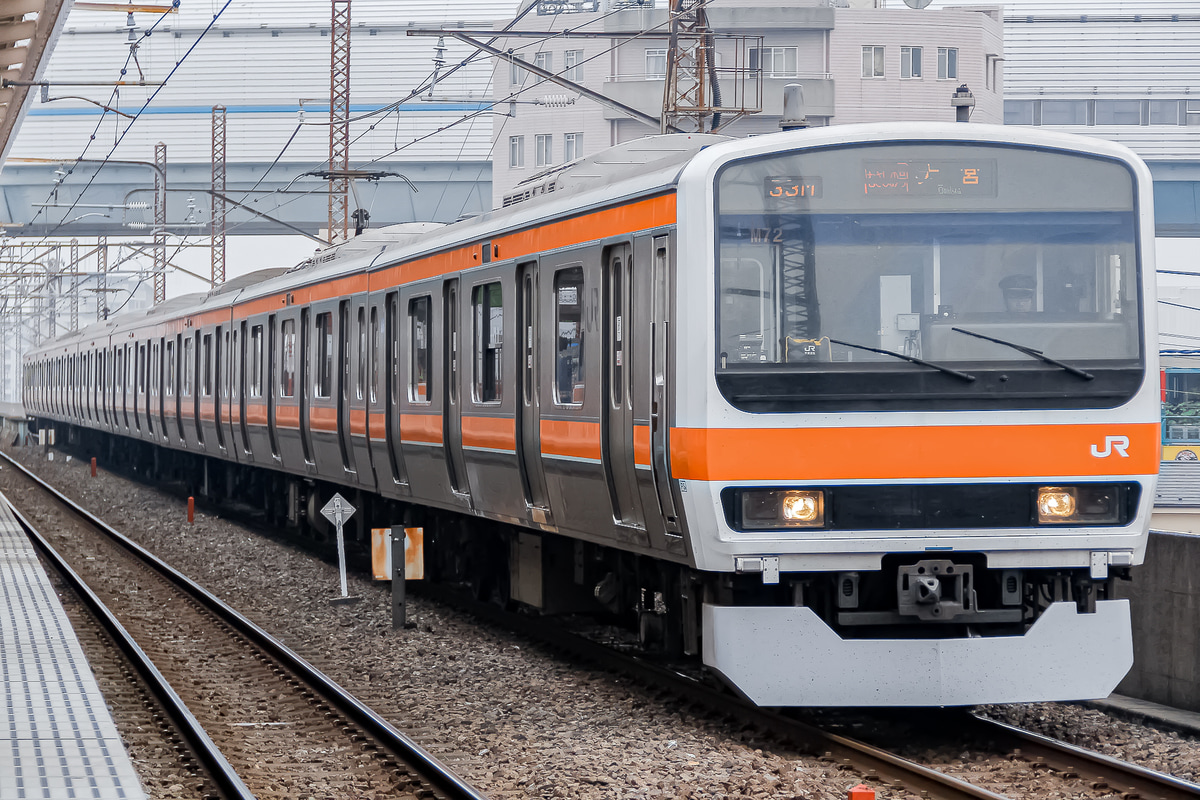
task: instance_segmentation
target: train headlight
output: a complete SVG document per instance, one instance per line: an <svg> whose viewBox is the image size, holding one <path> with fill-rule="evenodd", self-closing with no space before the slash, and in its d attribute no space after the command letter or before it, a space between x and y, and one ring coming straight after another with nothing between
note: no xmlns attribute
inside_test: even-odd
<svg viewBox="0 0 1200 800"><path fill-rule="evenodd" d="M1038 490L1037 503L1039 522L1043 524L1065 521L1075 517L1077 505L1075 491L1072 487L1040 487Z"/></svg>
<svg viewBox="0 0 1200 800"><path fill-rule="evenodd" d="M825 511L824 492L820 490L789 490L746 490L741 493L741 527L745 530L772 530L792 528L816 528L825 526Z"/></svg>
<svg viewBox="0 0 1200 800"><path fill-rule="evenodd" d="M782 518L788 522L812 523L820 519L822 512L822 497L820 492L789 492L783 496L782 505Z"/></svg>
<svg viewBox="0 0 1200 800"><path fill-rule="evenodd" d="M1121 522L1121 487L1110 485L1083 485L1079 486L1047 486L1038 488L1036 502L1039 525L1068 524L1111 524Z"/></svg>

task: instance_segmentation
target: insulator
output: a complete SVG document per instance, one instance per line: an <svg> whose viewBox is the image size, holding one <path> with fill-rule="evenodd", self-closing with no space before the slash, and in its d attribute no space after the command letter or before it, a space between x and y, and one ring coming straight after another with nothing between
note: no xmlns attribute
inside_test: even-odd
<svg viewBox="0 0 1200 800"><path fill-rule="evenodd" d="M147 209L150 207L150 203L147 201L133 201L125 205L127 209Z"/></svg>
<svg viewBox="0 0 1200 800"><path fill-rule="evenodd" d="M549 95L539 98L536 102L536 104L553 107L560 107L574 104L576 99L573 95L559 94L561 95Z"/></svg>
<svg viewBox="0 0 1200 800"><path fill-rule="evenodd" d="M132 229L145 229L149 227L148 223L142 222L131 222L125 222L125 227Z"/></svg>

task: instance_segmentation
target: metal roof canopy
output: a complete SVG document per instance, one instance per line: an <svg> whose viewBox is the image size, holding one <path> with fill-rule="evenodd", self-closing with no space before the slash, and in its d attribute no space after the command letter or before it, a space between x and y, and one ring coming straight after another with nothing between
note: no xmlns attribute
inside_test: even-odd
<svg viewBox="0 0 1200 800"><path fill-rule="evenodd" d="M23 85L8 85L0 89L0 165L6 159L15 133L30 103L32 83L40 80L50 53L65 23L73 0L0 0L0 79Z"/></svg>

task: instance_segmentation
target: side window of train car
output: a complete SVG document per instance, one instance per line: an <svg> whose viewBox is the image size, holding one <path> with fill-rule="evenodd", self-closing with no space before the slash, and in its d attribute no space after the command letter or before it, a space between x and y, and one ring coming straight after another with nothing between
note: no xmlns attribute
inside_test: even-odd
<svg viewBox="0 0 1200 800"><path fill-rule="evenodd" d="M365 307L359 307L357 311L357 349L355 386L356 400L364 399L367 370L367 339L366 316Z"/></svg>
<svg viewBox="0 0 1200 800"><path fill-rule="evenodd" d="M370 401L373 405L378 401L380 372L379 367L381 353L380 346L380 329L378 307L372 307L370 311L370 322L372 342L371 347L371 358Z"/></svg>
<svg viewBox="0 0 1200 800"><path fill-rule="evenodd" d="M166 341L166 361L165 394L168 396L173 396L176 379L176 364L175 341Z"/></svg>
<svg viewBox="0 0 1200 800"><path fill-rule="evenodd" d="M473 400L477 403L496 403L501 400L502 388L502 354L503 320L502 288L499 281L474 287L472 293L473 340Z"/></svg>
<svg viewBox="0 0 1200 800"><path fill-rule="evenodd" d="M252 326L250 341L250 367L249 396L257 398L262 398L263 376L263 347L264 341L262 325Z"/></svg>
<svg viewBox="0 0 1200 800"><path fill-rule="evenodd" d="M211 396L213 391L212 378L212 334L204 334L202 341L202 380L201 387L202 395L207 396Z"/></svg>
<svg viewBox="0 0 1200 800"><path fill-rule="evenodd" d="M557 271L555 275L554 289L556 342L555 351L555 377L554 396L558 405L582 405L584 397L583 344L583 302L584 296L583 271L581 267L573 267Z"/></svg>
<svg viewBox="0 0 1200 800"><path fill-rule="evenodd" d="M296 335L294 318L282 321L281 332L281 344L282 348L280 378L280 396L289 398L295 396L296 356Z"/></svg>
<svg viewBox="0 0 1200 800"><path fill-rule="evenodd" d="M409 306L410 348L409 401L425 403L430 402L429 385L432 352L430 345L430 321L431 299L429 295L410 299Z"/></svg>
<svg viewBox="0 0 1200 800"><path fill-rule="evenodd" d="M183 383L182 396L191 396L192 392L192 381L194 368L193 349L193 339L189 336L183 340L183 354L182 375Z"/></svg>
<svg viewBox="0 0 1200 800"><path fill-rule="evenodd" d="M332 396L333 358L333 336L332 313L328 312L316 315L317 351L317 373L316 394L318 398L326 399Z"/></svg>

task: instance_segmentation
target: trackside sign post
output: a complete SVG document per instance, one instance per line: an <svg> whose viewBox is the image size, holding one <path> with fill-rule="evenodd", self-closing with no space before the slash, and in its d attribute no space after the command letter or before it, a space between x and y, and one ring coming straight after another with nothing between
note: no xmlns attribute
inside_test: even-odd
<svg viewBox="0 0 1200 800"><path fill-rule="evenodd" d="M355 513L356 509L337 492L321 510L322 515L335 525L336 530L341 596L330 600L334 604L343 604L356 602L361 598L348 596L343 524Z"/></svg>

